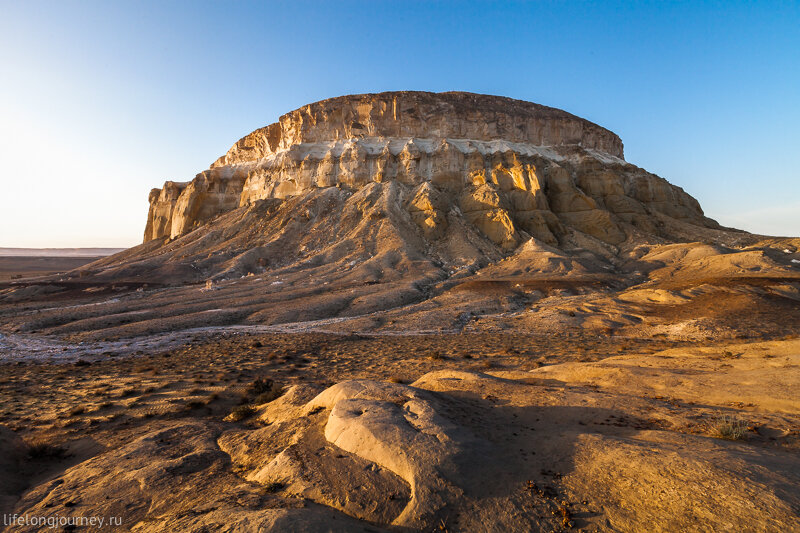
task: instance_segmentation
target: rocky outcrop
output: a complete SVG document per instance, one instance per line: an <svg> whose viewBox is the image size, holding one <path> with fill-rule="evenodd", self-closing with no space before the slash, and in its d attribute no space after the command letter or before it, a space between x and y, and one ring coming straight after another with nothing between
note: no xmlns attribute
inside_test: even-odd
<svg viewBox="0 0 800 533"><path fill-rule="evenodd" d="M212 219L219 214L229 211L239 206L240 197L246 176L242 169L231 167L221 167L208 170L201 173L187 186L174 205L171 224L170 237L174 238L186 233Z"/></svg>
<svg viewBox="0 0 800 533"><path fill-rule="evenodd" d="M499 139L542 146L577 145L623 158L623 145L618 136L602 127L558 109L509 98L460 92L435 93L403 91L337 97L310 104L280 117L279 122L253 132L239 141L212 166L230 165L256 160L300 144L372 137L414 137L471 139L489 141Z"/></svg>
<svg viewBox="0 0 800 533"><path fill-rule="evenodd" d="M149 201L150 205L147 223L144 235L144 242L171 236L172 227L173 212L178 199L189 183L187 182L180 182L166 181L162 189L156 188L152 189L149 195Z"/></svg>
<svg viewBox="0 0 800 533"><path fill-rule="evenodd" d="M456 465L475 464L492 453L492 445L442 416L443 407L434 396L426 391L403 385L381 383L363 380L342 382L324 391L307 405L310 410L323 409L330 410L324 434L326 439L341 449L372 462L394 473L408 483L411 493L407 505L393 521L394 525L421 528L446 504L460 496L464 492L452 481L466 476Z"/></svg>
<svg viewBox="0 0 800 533"><path fill-rule="evenodd" d="M282 116L280 122L258 130L237 142L227 153L188 184L166 183L163 190L153 189L145 240L180 237L225 212L265 199L288 199L320 188L335 187L355 192L371 184L398 183L405 208L426 240L442 239L453 217L460 217L502 250L511 251L530 236L554 247L576 232L611 245L619 245L636 231L659 235L659 215L704 227L719 227L705 216L696 200L677 187L623 160L622 143L614 133L560 110L506 98L472 94L399 92L339 97L312 104Z"/></svg>
<svg viewBox="0 0 800 533"><path fill-rule="evenodd" d="M166 182L163 188L151 190L149 198L150 206L143 242L164 238L175 238L192 230L219 215L238 207L242 190L247 174L241 169L230 167L222 167L208 170L199 174L190 182Z"/></svg>
<svg viewBox="0 0 800 533"><path fill-rule="evenodd" d="M754 530L770 530L769 524L798 525L797 492L779 489L797 483L798 456L790 451L752 452L753 444L732 443L693 432L653 429L656 420L663 420L663 409L653 403L652 374L664 379L687 375L687 368L710 367L708 353L689 355L679 349L648 356L619 356L601 361L547 365L531 371L494 371L489 374L456 370L431 371L409 385L363 380L338 382L307 401L312 385L294 385L285 398L258 409L261 426L224 433L218 444L249 483L280 488L285 496L303 498L375 525L412 531L436 531L443 522L453 531L523 531L548 531L574 527L555 506L597 509L580 525L600 531L667 531L691 529L702 518L712 530L754 525ZM685 380L673 389L709 406L727 405L742 392L718 384L740 383L741 374L763 371L752 347L753 359L736 359L735 366L697 375L718 385L701 387ZM553 383L577 383L593 387L576 398L568 394L553 394ZM672 408L669 419L697 427L696 415ZM766 403L754 384L750 401L769 412ZM786 414L791 410L786 403L771 403ZM787 394L791 387L784 383L778 390ZM719 489L732 497L718 499ZM631 389L647 391L632 397Z"/></svg>

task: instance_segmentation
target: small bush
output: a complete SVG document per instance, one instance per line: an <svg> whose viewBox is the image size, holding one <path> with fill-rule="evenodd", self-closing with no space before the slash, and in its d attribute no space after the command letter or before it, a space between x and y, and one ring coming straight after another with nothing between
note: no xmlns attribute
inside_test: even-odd
<svg viewBox="0 0 800 533"><path fill-rule="evenodd" d="M278 386L273 389L269 391L259 394L255 399L255 403L259 405L265 404L273 401L282 395L283 391L281 387Z"/></svg>
<svg viewBox="0 0 800 533"><path fill-rule="evenodd" d="M747 422L731 415L723 415L714 421L713 425L713 429L717 437L728 440L739 440L743 438L748 427Z"/></svg>
<svg viewBox="0 0 800 533"><path fill-rule="evenodd" d="M67 449L61 445L42 438L28 442L28 456L32 459L59 459L67 456Z"/></svg>
<svg viewBox="0 0 800 533"><path fill-rule="evenodd" d="M253 416L257 410L253 405L241 405L235 408L230 414L230 419L234 421L239 421L244 420Z"/></svg>
<svg viewBox="0 0 800 533"><path fill-rule="evenodd" d="M265 392L269 391L273 388L274 384L273 380L270 379L258 378L251 383L248 389L248 394L253 395L258 395Z"/></svg>
<svg viewBox="0 0 800 533"><path fill-rule="evenodd" d="M280 482L269 482L271 483L267 483L264 487L264 492L267 493L273 493L277 492L281 490L285 487L285 484Z"/></svg>
<svg viewBox="0 0 800 533"><path fill-rule="evenodd" d="M276 383L270 379L264 379L258 378L250 386L248 390L248 395L256 397L254 403L259 405L271 402L279 397L283 394L283 387Z"/></svg>

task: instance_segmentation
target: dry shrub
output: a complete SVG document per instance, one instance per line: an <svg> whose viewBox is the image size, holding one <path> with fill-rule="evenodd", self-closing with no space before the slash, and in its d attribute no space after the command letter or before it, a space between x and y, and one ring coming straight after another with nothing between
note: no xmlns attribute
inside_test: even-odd
<svg viewBox="0 0 800 533"><path fill-rule="evenodd" d="M31 459L60 459L68 456L67 450L63 445L45 437L41 437L28 442L27 441L28 455Z"/></svg>
<svg viewBox="0 0 800 533"><path fill-rule="evenodd" d="M716 437L728 440L739 440L743 439L749 423L732 415L722 415L713 421L712 428Z"/></svg>
<svg viewBox="0 0 800 533"><path fill-rule="evenodd" d="M241 405L235 408L230 414L230 419L233 421L239 421L244 420L253 416L257 410L253 405L246 404L248 405Z"/></svg>
<svg viewBox="0 0 800 533"><path fill-rule="evenodd" d="M271 402L279 397L283 394L283 387L276 383L271 379L266 379L258 378L250 386L248 390L248 396L255 396L255 403L259 405Z"/></svg>

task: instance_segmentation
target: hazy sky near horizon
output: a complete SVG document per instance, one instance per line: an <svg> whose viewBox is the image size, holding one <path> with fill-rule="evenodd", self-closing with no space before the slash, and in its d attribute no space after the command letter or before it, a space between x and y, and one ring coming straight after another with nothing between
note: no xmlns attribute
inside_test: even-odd
<svg viewBox="0 0 800 533"><path fill-rule="evenodd" d="M564 109L616 132L625 144L626 159L679 185L699 200L707 215L726 225L766 234L800 235L800 3L796 2L305 2L53 2L0 0L0 247L134 246L142 240L150 190L167 180L188 181L228 149L239 138L303 104L338 95L390 90L465 91L503 95Z"/></svg>

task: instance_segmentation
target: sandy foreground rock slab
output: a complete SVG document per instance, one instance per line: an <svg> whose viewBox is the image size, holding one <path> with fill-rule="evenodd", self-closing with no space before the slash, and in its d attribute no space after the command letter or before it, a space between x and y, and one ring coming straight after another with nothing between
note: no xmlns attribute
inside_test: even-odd
<svg viewBox="0 0 800 533"><path fill-rule="evenodd" d="M136 531L365 531L365 525L329 509L305 504L301 501L287 502L275 498L231 473L229 457L219 449L214 438L220 429L201 424L183 424L154 431L117 450L109 451L67 470L62 476L40 485L27 493L19 503L17 514L40 518L79 517L102 517L108 523L114 517L121 526L109 525L111 530ZM40 531L38 526L9 527L9 531Z"/></svg>
<svg viewBox="0 0 800 533"><path fill-rule="evenodd" d="M250 424L158 421L142 436L118 448L104 451L29 490L15 506L14 513L36 516L114 516L122 519L121 531L415 531L551 531L569 527L590 531L787 531L800 529L800 440L796 399L791 393L799 383L800 340L730 346L719 354L706 348L670 350L649 356L615 357L592 363L570 363L523 371L471 372L452 370L430 372L409 385L365 380L344 381L326 388L316 385L294 385L276 400L262 406ZM735 416L749 427L738 441L715 438L714 427L720 416ZM14 438L4 433L4 446ZM36 530L12 526L11 531Z"/></svg>

